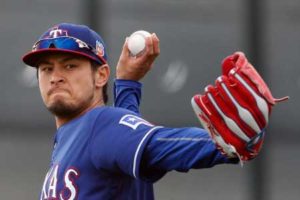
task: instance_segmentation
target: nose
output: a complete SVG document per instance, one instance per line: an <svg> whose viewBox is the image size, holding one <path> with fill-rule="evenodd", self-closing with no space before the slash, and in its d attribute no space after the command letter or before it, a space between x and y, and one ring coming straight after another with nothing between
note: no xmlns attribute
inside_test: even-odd
<svg viewBox="0 0 300 200"><path fill-rule="evenodd" d="M63 83L65 80L63 76L58 70L54 70L51 77L50 82L50 83L55 85L56 84Z"/></svg>

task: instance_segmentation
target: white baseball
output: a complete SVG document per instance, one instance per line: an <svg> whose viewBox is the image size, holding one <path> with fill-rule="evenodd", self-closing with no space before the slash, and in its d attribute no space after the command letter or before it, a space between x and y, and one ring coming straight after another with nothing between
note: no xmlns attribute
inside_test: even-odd
<svg viewBox="0 0 300 200"><path fill-rule="evenodd" d="M150 37L152 35L148 32L143 30L139 30L131 34L128 40L128 48L132 56L136 56L142 52L143 52L146 46L146 37Z"/></svg>

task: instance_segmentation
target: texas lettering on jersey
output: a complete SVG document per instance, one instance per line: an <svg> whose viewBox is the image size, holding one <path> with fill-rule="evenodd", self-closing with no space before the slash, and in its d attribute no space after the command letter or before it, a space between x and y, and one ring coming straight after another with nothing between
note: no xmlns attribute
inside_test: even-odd
<svg viewBox="0 0 300 200"><path fill-rule="evenodd" d="M59 180L58 179L59 165L57 164L55 165L53 165L53 166L46 175L43 186L42 192L40 198L40 200L73 200L77 199L78 192L78 188L76 184L76 180L78 179L80 175L79 171L75 168L71 167L64 172L63 180L64 186L62 190L61 191L57 191L57 184Z"/></svg>
<svg viewBox="0 0 300 200"><path fill-rule="evenodd" d="M51 166L45 178L40 196L40 200L73 200L82 199L86 200L103 199L124 199L139 200L146 196L148 200L153 200L153 188L152 183L144 182L139 178L139 172L142 155L152 132L159 128L154 126L145 120L124 109L119 109L107 107L100 107L91 110L84 115L69 122L58 129L55 136L54 146L51 159Z"/></svg>

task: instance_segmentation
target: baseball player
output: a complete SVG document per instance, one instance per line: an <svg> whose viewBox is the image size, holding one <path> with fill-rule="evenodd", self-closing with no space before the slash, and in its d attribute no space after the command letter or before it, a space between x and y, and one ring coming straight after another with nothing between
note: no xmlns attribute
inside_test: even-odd
<svg viewBox="0 0 300 200"><path fill-rule="evenodd" d="M278 100L273 98L264 82L249 63L242 53L237 53L229 57L224 61L222 77L217 79L216 86L208 86L203 95L196 95L192 100L194 109L198 117L207 130L196 128L169 128L155 125L139 116L138 110L141 86L137 81L141 79L151 67L160 50L158 37L154 34L146 40L147 48L143 55L136 59L129 56L128 48L125 42L117 68L117 78L122 79L115 82L115 105L123 108L106 107L107 96L105 92L110 70L108 65L105 46L101 37L87 26L63 23L55 26L46 31L33 46L32 50L23 57L23 61L28 65L37 68L40 92L45 105L55 118L57 128L49 170L46 175L40 196L40 200L51 199L60 199L64 200L85 199L149 200L154 199L152 184L161 178L169 171L174 170L185 172L193 168L205 168L224 163L236 163L252 159L259 153L271 108Z"/></svg>

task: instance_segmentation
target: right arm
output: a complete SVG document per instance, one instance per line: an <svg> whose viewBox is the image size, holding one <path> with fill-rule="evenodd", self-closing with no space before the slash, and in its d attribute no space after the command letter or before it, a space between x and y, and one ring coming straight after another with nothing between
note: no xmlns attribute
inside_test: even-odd
<svg viewBox="0 0 300 200"><path fill-rule="evenodd" d="M114 106L124 108L132 111L139 114L139 108L142 94L141 93L142 84L139 82L147 73L152 67L155 59L156 59L160 52L159 43L158 37L154 34L152 34L151 37L146 38L146 50L143 54L136 57L131 56L128 48L127 39L123 46L122 50L116 69L116 79L114 83Z"/></svg>
<svg viewBox="0 0 300 200"><path fill-rule="evenodd" d="M140 103L142 94L141 89L142 91L142 85L140 82L129 80L120 79L116 79L114 83L114 107L118 107L127 109L132 111L138 114L140 113L139 110Z"/></svg>

